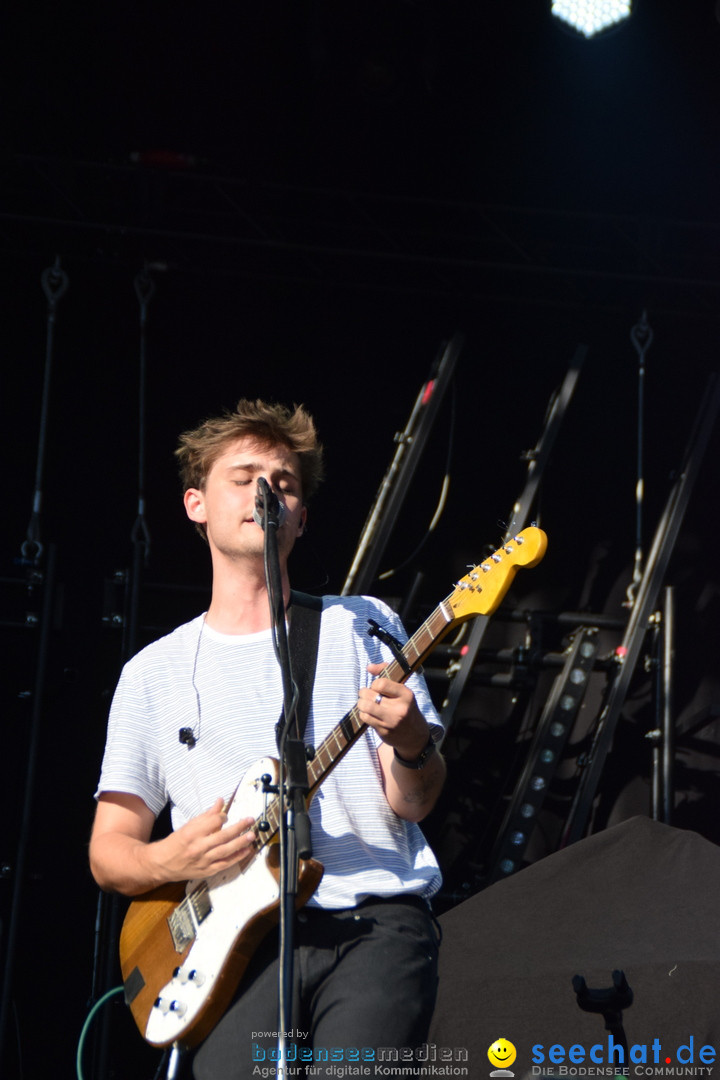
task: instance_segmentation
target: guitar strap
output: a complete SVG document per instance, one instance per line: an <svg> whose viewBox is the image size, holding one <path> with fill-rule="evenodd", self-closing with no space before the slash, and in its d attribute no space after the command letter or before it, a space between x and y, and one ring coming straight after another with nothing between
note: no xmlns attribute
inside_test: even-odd
<svg viewBox="0 0 720 1080"><path fill-rule="evenodd" d="M303 738L309 712L316 669L322 607L322 598L291 589L290 601L291 615L288 642L298 694L296 717L298 738ZM278 747L285 722L283 710L276 726L276 740Z"/></svg>

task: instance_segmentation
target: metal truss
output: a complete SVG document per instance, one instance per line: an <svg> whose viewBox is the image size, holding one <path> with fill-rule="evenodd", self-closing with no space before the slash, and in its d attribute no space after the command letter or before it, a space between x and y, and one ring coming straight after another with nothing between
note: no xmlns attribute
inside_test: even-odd
<svg viewBox="0 0 720 1080"><path fill-rule="evenodd" d="M0 184L0 245L6 254L61 253L64 258L158 264L180 272L233 275L331 285L335 287L482 299L494 298L539 305L625 309L628 303L661 306L664 311L717 319L720 313L720 225L715 224L385 195L367 192L303 187L212 175L186 160L107 164L18 155L7 161Z"/></svg>

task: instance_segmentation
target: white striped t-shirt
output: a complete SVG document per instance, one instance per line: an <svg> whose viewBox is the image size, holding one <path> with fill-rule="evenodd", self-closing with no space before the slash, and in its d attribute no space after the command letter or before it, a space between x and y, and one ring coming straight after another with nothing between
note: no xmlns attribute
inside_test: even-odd
<svg viewBox="0 0 720 1080"><path fill-rule="evenodd" d="M124 668L111 706L106 747L97 794L114 790L139 796L156 815L170 803L174 828L232 794L242 776L258 758L277 755L274 729L282 707L282 684L270 631L247 635L223 635L209 628L202 615L140 651ZM353 906L369 895L391 896L406 891L430 898L442 883L438 865L418 825L399 818L389 807L383 792L377 749L380 740L370 728L326 778L310 804L313 856L326 867L322 882L310 903L329 908ZM323 606L315 683L304 739L315 747L356 703L358 687L370 685L367 663L389 661L389 649L366 632L371 618L404 642L407 638L397 617L383 602L373 598L325 596ZM440 726L423 679L415 674L408 681L428 722ZM191 748L179 741L179 730L191 727L197 743Z"/></svg>

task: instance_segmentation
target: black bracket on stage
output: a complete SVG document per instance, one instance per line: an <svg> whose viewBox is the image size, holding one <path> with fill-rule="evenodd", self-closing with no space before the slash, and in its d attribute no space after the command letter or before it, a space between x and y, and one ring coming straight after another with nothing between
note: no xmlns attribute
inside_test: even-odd
<svg viewBox="0 0 720 1080"><path fill-rule="evenodd" d="M368 634L372 637L376 637L390 649L394 658L408 677L412 672L412 668L403 653L401 643L390 632L383 628L373 619L368 619L369 627Z"/></svg>
<svg viewBox="0 0 720 1080"><path fill-rule="evenodd" d="M627 1065L627 1042L623 1026L623 1010L631 1006L634 998L633 992L629 986L623 971L617 970L612 972L613 986L606 989L588 989L584 978L578 974L574 976L572 982L578 1005L583 1011L603 1014L605 1021L605 1028L619 1036L624 1052L624 1059L621 1065Z"/></svg>
<svg viewBox="0 0 720 1080"><path fill-rule="evenodd" d="M720 405L720 376L712 375L709 380L677 478L669 494L665 509L658 524L621 646L622 663L617 676L612 683L601 711L586 767L580 778L568 816L560 847L568 846L584 835L607 756L611 748L614 735L650 622L697 474L705 453Z"/></svg>
<svg viewBox="0 0 720 1080"><path fill-rule="evenodd" d="M527 524L542 476L562 421L571 399L587 352L587 346L578 345L562 384L549 403L543 430L535 448L522 456L528 461L527 477L523 492L513 507L508 528L504 538L504 543L524 528ZM450 685L447 697L442 707L441 716L445 732L449 730L457 707L475 663L476 658L489 622L489 616L480 615L473 620L466 648Z"/></svg>

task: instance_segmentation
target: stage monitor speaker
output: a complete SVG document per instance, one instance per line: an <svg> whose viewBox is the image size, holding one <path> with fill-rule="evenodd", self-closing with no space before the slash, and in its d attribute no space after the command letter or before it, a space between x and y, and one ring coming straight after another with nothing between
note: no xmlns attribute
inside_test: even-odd
<svg viewBox="0 0 720 1080"><path fill-rule="evenodd" d="M720 848L700 836L638 817L580 841L495 884L444 914L438 1002L429 1038L438 1062L452 1059L459 1068L466 1050L470 1077L486 1077L493 1071L487 1051L498 1039L509 1040L518 1054L509 1071L516 1077L548 1075L590 1077L622 1073L616 1050L608 1062L608 1036L602 1016L580 1011L571 980L580 974L591 988L610 988L613 970L623 970L635 999L622 1018L629 1047L629 1076L708 1076L720 1071L714 1048L720 1053Z"/></svg>

